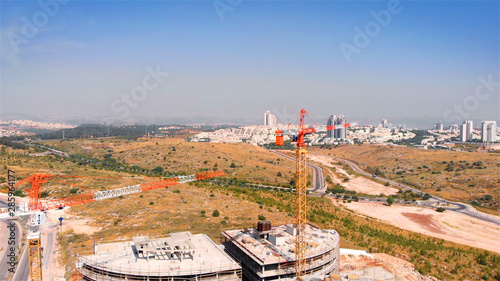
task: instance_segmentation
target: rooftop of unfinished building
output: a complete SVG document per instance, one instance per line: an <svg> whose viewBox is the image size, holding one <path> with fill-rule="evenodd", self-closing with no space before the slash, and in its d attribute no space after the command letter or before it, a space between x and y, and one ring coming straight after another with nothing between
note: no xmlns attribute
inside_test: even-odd
<svg viewBox="0 0 500 281"><path fill-rule="evenodd" d="M296 257L294 252L295 248L295 236L296 230L293 224L272 226L271 230L260 232L255 228L223 231L223 235L229 240L259 263L264 265L287 261L294 261ZM334 230L323 230L309 224L306 227L307 257L311 257L323 254L339 246L339 234Z"/></svg>
<svg viewBox="0 0 500 281"><path fill-rule="evenodd" d="M79 257L80 263L85 265L104 270L122 274L149 275L156 274L166 276L178 276L185 275L202 274L227 270L240 269L241 267L235 262L205 234L198 234L194 235L189 232L181 232L177 233L171 233L169 237L157 239L151 239L146 236L134 237L133 241L98 244L94 255L83 256Z"/></svg>

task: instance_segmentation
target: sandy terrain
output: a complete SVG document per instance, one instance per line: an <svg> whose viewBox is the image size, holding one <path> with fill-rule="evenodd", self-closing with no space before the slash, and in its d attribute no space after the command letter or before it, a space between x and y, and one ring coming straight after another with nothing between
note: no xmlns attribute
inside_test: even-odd
<svg viewBox="0 0 500 281"><path fill-rule="evenodd" d="M432 280L436 280L436 278L427 276L423 276L415 270L414 265L407 261L382 253L372 253L370 257L366 256L344 255L340 255L340 262L341 272L346 272L358 270L361 272L365 269L368 269L376 267L382 267L390 273L399 279L413 281Z"/></svg>
<svg viewBox="0 0 500 281"><path fill-rule="evenodd" d="M71 207L67 207L62 210L56 210L48 212L48 217L53 223L57 223L59 226L59 217L63 217L62 227L64 232L68 231L73 230L75 234L84 234L91 235L102 229L99 227L91 226L90 223L93 220L89 219L84 219L73 215L70 211Z"/></svg>
<svg viewBox="0 0 500 281"><path fill-rule="evenodd" d="M447 211L440 213L432 209L420 207L394 205L390 206L386 206L381 203L363 202L352 202L343 205L347 208L361 214L384 221L401 228L454 242L474 247L485 249L493 252L500 253L500 226L473 218L457 213L451 211ZM337 201L331 200L335 203Z"/></svg>
<svg viewBox="0 0 500 281"><path fill-rule="evenodd" d="M100 230L102 228L90 226L90 219L80 219L71 215L70 211L70 207L67 207L62 210L52 210L47 212L47 221L42 231L42 239L47 239L48 232L52 232L53 241L46 241L46 243L52 243L52 251L48 264L50 264L50 270L44 270L44 277L51 280L64 280L65 271L64 267L60 262L60 252L59 245L56 238L59 231L60 233L60 226L59 217L63 217L63 231L73 230L75 234L86 234L91 235L95 232Z"/></svg>
<svg viewBox="0 0 500 281"><path fill-rule="evenodd" d="M382 194L387 195L393 195L397 193L398 189L375 182L364 177L361 177L350 175L339 165L332 165L333 160L327 157L311 154L308 158L323 165L329 167L335 167L337 172L341 174L346 177L341 178L334 173L329 170L329 174L333 182L341 184L345 189L355 191L359 193L371 195L378 195ZM349 178L349 182L344 182L344 178Z"/></svg>

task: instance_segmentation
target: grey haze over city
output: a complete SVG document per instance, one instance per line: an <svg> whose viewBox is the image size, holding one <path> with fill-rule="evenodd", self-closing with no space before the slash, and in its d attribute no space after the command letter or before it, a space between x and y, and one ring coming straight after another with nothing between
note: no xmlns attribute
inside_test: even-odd
<svg viewBox="0 0 500 281"><path fill-rule="evenodd" d="M33 1L1 1L1 115L3 119L22 117L77 120L96 122L162 122L183 123L204 122L261 123L263 113L268 109L282 122L289 122L302 107L317 115L317 122L323 123L330 114L345 115L349 121L376 124L384 117L391 122L426 127L440 121L450 124L468 120L499 120L499 5L497 1L466 2L386 1L301 1L291 2L237 1L223 9L210 1L188 2L119 2L95 1L90 6L82 2L61 1L51 5Z"/></svg>

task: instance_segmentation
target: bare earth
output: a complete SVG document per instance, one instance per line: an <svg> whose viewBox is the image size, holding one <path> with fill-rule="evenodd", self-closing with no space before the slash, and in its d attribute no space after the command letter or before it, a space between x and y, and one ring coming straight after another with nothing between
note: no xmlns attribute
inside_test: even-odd
<svg viewBox="0 0 500 281"><path fill-rule="evenodd" d="M52 243L52 252L50 256L50 260L48 262L50 265L50 272L46 270L43 272L46 279L55 280L64 280L65 270L59 259L60 255L59 243L57 241L57 232L61 232L60 227L59 217L63 217L63 231L73 230L75 234L86 234L91 235L95 232L100 230L102 228L89 226L90 219L79 219L70 215L70 207L67 207L62 210L52 210L47 212L47 221L45 226L42 231L42 238L46 239L48 231L53 232L53 241L45 241L48 243Z"/></svg>
<svg viewBox="0 0 500 281"><path fill-rule="evenodd" d="M347 208L360 214L378 219L404 229L462 244L483 249L494 252L500 253L500 226L451 211L447 211L440 213L432 209L420 207L395 205L387 206L382 203L362 202L352 202L343 204ZM331 201L337 203L336 199Z"/></svg>
<svg viewBox="0 0 500 281"><path fill-rule="evenodd" d="M396 195L399 190L390 186L386 186L377 182L362 177L350 175L339 165L332 165L332 159L324 156L314 155L309 155L310 159L323 165L329 167L335 167L337 172L349 178L349 182L344 182L343 178L339 178L336 174L330 171L329 170L329 174L332 179L334 183L338 183L342 185L345 189L355 191L359 193L371 195L378 195L382 194L387 195Z"/></svg>
<svg viewBox="0 0 500 281"><path fill-rule="evenodd" d="M430 276L424 276L415 270L414 265L407 261L382 253L372 253L371 257L365 256L343 255L340 256L340 262L341 272L347 272L355 270L363 271L363 269L368 269L376 267L382 267L393 275L397 277L398 280L419 281L433 281L438 279Z"/></svg>

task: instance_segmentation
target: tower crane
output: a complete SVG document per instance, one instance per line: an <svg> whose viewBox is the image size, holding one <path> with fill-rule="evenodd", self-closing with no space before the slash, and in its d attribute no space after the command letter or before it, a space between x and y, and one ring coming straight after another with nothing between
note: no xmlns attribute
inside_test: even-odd
<svg viewBox="0 0 500 281"><path fill-rule="evenodd" d="M293 119L295 120L299 117L299 125L297 130L290 129L290 125L293 121L289 125L287 130L276 130L276 144L281 147L284 143L284 135L292 135L292 142L296 142L296 172L295 176L296 182L296 199L295 197L296 213L295 221L296 227L296 233L295 248L296 260L295 265L296 275L298 279L302 276L306 274L307 244L305 237L307 221L307 154L306 145L304 138L306 135L327 130L332 130L349 127L357 124L355 123L348 123L330 126L318 126L318 128L310 127L305 125L305 117L308 116L308 112L303 108L298 115Z"/></svg>
<svg viewBox="0 0 500 281"><path fill-rule="evenodd" d="M51 179L74 186L78 185L56 179L59 178L107 178L122 179L127 177L88 177L63 175L35 174L14 184L16 187L26 183L30 183L32 188L27 188L29 196L29 204L21 206L17 215L30 215L30 224L28 236L29 269L30 281L42 281L41 237L39 227L45 219L45 211L53 209L61 209L66 206L70 206L109 198L161 188L194 181L201 180L223 175L223 172L217 170L185 176L181 176L173 178L162 179L150 182L108 190L92 192L70 197L58 199L46 200L41 200L42 184L47 182Z"/></svg>

